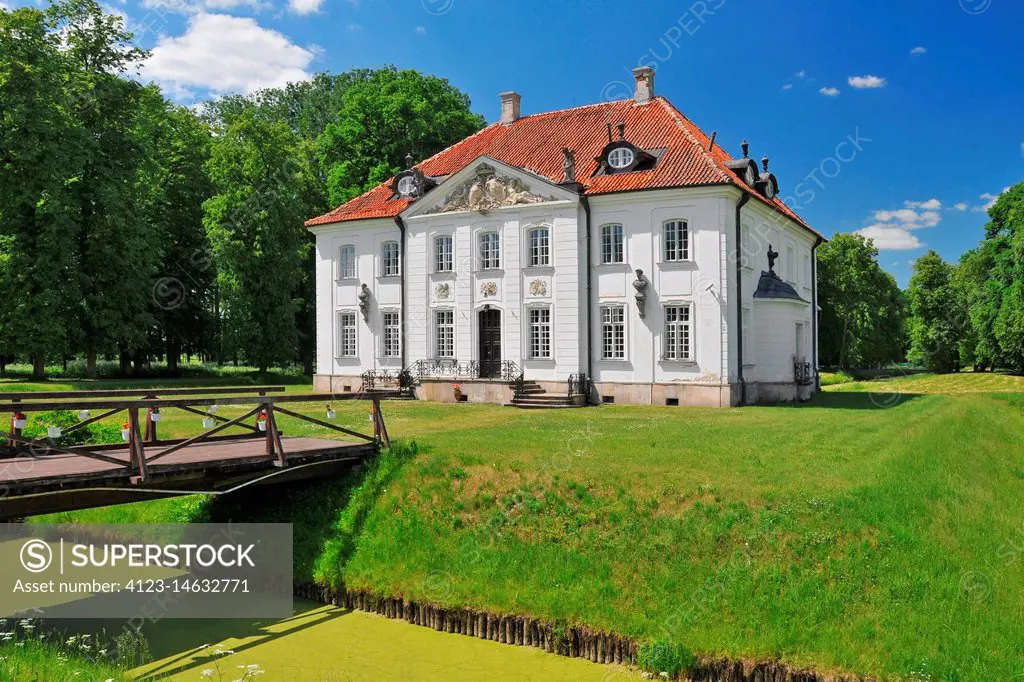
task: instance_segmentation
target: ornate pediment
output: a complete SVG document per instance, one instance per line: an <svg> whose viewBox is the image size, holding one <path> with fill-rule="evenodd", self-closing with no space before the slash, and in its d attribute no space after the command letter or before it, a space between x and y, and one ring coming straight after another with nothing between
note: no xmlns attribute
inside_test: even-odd
<svg viewBox="0 0 1024 682"><path fill-rule="evenodd" d="M486 163L481 163L476 169L475 175L459 184L440 205L424 213L429 214L462 211L476 211L484 213L496 208L558 200L557 197L534 194L524 182L518 178L505 175L499 175L494 167Z"/></svg>

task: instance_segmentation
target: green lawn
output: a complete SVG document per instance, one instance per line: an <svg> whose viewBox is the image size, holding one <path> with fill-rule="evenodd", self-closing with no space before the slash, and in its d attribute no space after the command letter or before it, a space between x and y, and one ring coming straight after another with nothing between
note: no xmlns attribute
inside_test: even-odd
<svg viewBox="0 0 1024 682"><path fill-rule="evenodd" d="M807 405L726 410L613 406L582 410L522 411L490 405L385 403L384 413L391 435L417 444L388 455L361 477L291 488L287 496L268 492L210 503L195 497L63 516L81 520L253 518L295 521L297 580L311 576L416 599L539 616L613 630L643 639L670 638L701 654L779 658L797 664L920 680L1007 680L1024 678L1024 564L1017 555L1024 545L1024 404L1017 377L965 374L834 386ZM366 403L338 403L339 423L367 426ZM199 417L166 417L160 428L176 436L197 431ZM327 436L326 429L282 419L285 432Z"/></svg>

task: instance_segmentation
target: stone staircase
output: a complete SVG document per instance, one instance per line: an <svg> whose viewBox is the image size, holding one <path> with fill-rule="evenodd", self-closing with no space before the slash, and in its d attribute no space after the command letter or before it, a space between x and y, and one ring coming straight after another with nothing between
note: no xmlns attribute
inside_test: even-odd
<svg viewBox="0 0 1024 682"><path fill-rule="evenodd" d="M583 407L583 396L571 396L564 394L547 393L539 384L532 380L524 380L521 395L512 399L507 405L523 409L540 409L563 408Z"/></svg>

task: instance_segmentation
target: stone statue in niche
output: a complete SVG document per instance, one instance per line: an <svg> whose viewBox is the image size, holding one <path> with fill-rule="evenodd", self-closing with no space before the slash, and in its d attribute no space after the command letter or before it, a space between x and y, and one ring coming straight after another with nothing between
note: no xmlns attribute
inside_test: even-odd
<svg viewBox="0 0 1024 682"><path fill-rule="evenodd" d="M358 296L359 303L358 305L364 319L367 323L370 310L370 303L371 293L367 284L363 283L361 286Z"/></svg>
<svg viewBox="0 0 1024 682"><path fill-rule="evenodd" d="M642 319L645 317L645 310L647 298L647 290L649 283L641 269L635 270L636 280L632 283L635 290L635 298L639 317Z"/></svg>
<svg viewBox="0 0 1024 682"><path fill-rule="evenodd" d="M774 274L774 266L775 262L779 255L779 252L773 251L771 243L769 245L767 255L769 267L769 272Z"/></svg>
<svg viewBox="0 0 1024 682"><path fill-rule="evenodd" d="M494 167L485 163L478 166L475 177L465 181L455 189L441 205L430 213L441 213L459 211L477 211L483 213L495 208L548 201L554 201L555 197L545 197L533 194L519 178L497 175Z"/></svg>
<svg viewBox="0 0 1024 682"><path fill-rule="evenodd" d="M576 183L576 166L574 152L567 147L563 147L562 152L564 157L563 162L563 176L562 183L567 184Z"/></svg>

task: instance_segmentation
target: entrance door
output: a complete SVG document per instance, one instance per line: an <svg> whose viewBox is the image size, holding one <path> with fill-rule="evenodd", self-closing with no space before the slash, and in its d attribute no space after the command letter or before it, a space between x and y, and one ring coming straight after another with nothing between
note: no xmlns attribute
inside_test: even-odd
<svg viewBox="0 0 1024 682"><path fill-rule="evenodd" d="M479 311L479 361L481 378L494 378L501 376L501 311L496 309Z"/></svg>

